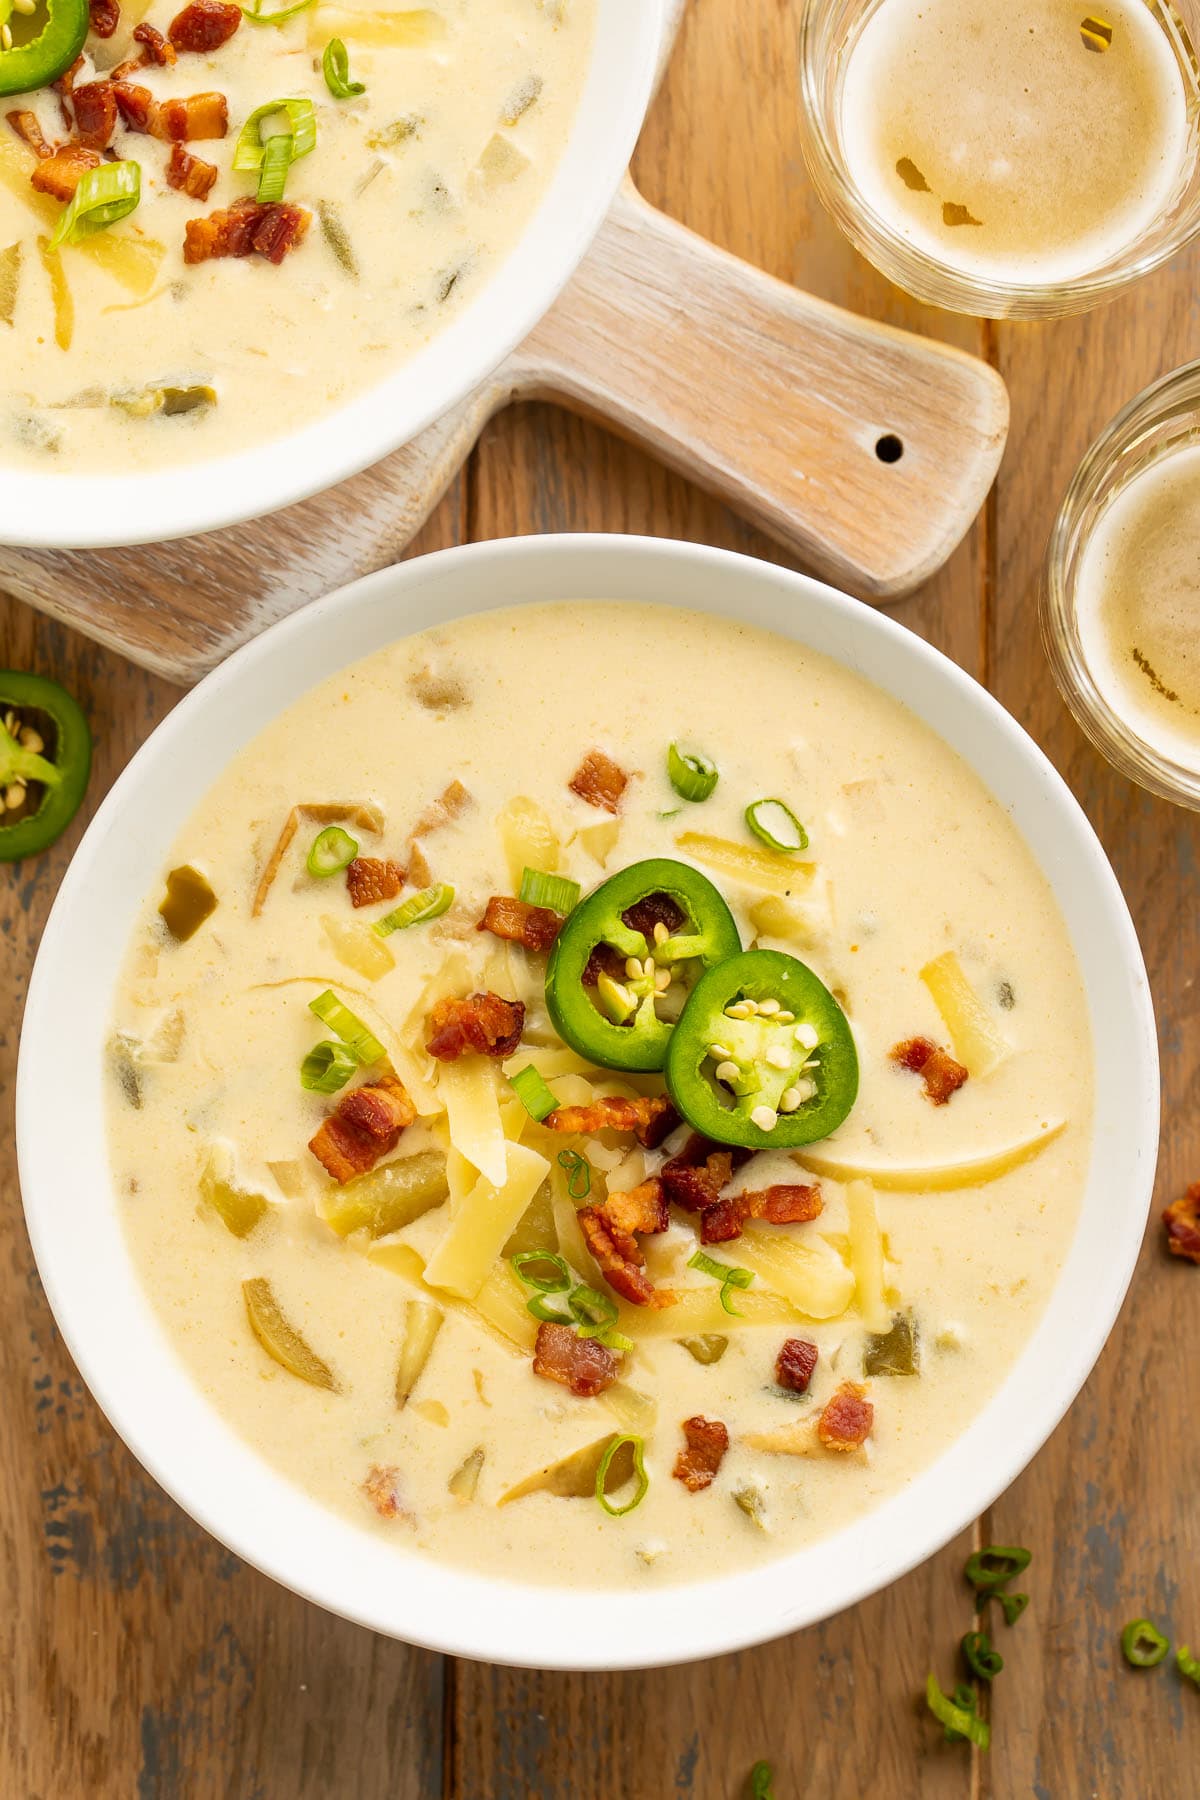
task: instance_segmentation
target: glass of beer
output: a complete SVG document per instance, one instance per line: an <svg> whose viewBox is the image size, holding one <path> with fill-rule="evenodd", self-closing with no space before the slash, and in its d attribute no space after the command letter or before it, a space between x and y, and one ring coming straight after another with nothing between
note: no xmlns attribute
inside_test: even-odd
<svg viewBox="0 0 1200 1800"><path fill-rule="evenodd" d="M1200 361L1174 371L1145 390L1116 417L1088 452L1072 483L1051 534L1042 593L1042 633L1056 679L1081 728L1113 765L1151 791L1200 811Z"/></svg>
<svg viewBox="0 0 1200 1800"><path fill-rule="evenodd" d="M927 302L979 316L1033 318L1058 316L1094 305L1174 254L1200 227L1200 80L1190 31L1200 24L1200 0L1103 0L966 0L805 0L800 49L806 160L823 200L854 244L891 280Z"/></svg>

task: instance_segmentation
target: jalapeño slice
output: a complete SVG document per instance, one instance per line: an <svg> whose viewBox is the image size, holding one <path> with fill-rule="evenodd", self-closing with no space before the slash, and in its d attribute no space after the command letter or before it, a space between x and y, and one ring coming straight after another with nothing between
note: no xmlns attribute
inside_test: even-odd
<svg viewBox="0 0 1200 1800"><path fill-rule="evenodd" d="M16 862L45 850L66 828L81 804L90 772L91 738L86 720L76 701L53 680L28 672L0 671L0 852L0 861Z"/></svg>
<svg viewBox="0 0 1200 1800"><path fill-rule="evenodd" d="M547 969L546 996L550 1016L561 1037L582 1056L601 1067L643 1071L662 1069L683 993L682 965L698 963L706 970L741 951L740 935L727 905L713 885L694 868L670 859L650 859L633 865L604 882L576 906L557 936Z"/></svg>
<svg viewBox="0 0 1200 1800"><path fill-rule="evenodd" d="M38 27L36 14L31 27L25 27L25 15L15 18L11 1L0 0L0 97L21 94L48 86L68 69L80 53L89 29L89 0L46 0L43 23Z"/></svg>
<svg viewBox="0 0 1200 1800"><path fill-rule="evenodd" d="M848 1116L858 1091L857 1053L846 1017L831 993L805 964L781 952L762 949L735 955L704 974L692 990L671 1039L666 1066L667 1085L676 1108L695 1130L718 1142L757 1150L801 1146L828 1135Z"/></svg>

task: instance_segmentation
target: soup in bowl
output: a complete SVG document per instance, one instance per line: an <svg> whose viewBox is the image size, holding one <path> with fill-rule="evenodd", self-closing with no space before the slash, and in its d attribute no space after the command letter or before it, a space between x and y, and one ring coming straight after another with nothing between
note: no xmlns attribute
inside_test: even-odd
<svg viewBox="0 0 1200 1800"><path fill-rule="evenodd" d="M165 1484L235 1549L316 1598L386 1630L455 1651L552 1665L619 1666L708 1654L819 1618L926 1555L994 1497L1055 1423L1098 1351L1127 1281L1149 1198L1157 1115L1153 1025L1137 947L1111 873L1073 802L1001 709L927 646L814 582L713 552L633 541L545 540L449 553L369 580L277 629L200 687L133 764L69 875L35 974L21 1063L20 1152L31 1229L52 1304L103 1406ZM68 1003L87 1121L70 1144L47 1131L38 1098ZM521 1598L539 1589L588 1594L588 1643L558 1644Z"/></svg>

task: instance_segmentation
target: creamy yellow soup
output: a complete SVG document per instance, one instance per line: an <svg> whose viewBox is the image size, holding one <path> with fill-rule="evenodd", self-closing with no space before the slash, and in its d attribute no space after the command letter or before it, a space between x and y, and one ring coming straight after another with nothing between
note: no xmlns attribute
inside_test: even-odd
<svg viewBox="0 0 1200 1800"><path fill-rule="evenodd" d="M163 870L187 866L211 886L217 906L184 942L163 924L161 886L146 897L117 992L110 1072L112 1169L131 1252L169 1341L211 1403L283 1474L395 1550L552 1584L670 1583L758 1562L817 1540L904 1486L968 1425L1020 1352L1047 1301L1074 1227L1088 1159L1092 1091L1088 1015L1071 944L1044 878L1003 810L937 734L860 677L789 641L721 619L635 604L585 603L505 610L405 639L329 679L239 753L185 826ZM510 1077L533 1064L562 1106L662 1093L662 1077L601 1070L562 1045L544 1007L545 958L476 928L492 896L514 894L526 866L574 880L583 891L647 857L670 857L706 874L729 903L743 945L776 949L807 964L845 1008L861 1064L857 1102L832 1139L753 1157L726 1191L815 1184L820 1213L800 1224L756 1223L705 1252L748 1282L731 1291L701 1265L698 1215L673 1207L668 1230L641 1238L646 1276L674 1305L632 1305L617 1296L616 1381L587 1398L534 1371L537 1293L513 1270L512 1254L535 1245L560 1256L571 1281L613 1295L582 1239L579 1211L655 1178L689 1133L682 1125L654 1150L613 1129L559 1133L528 1115ZM381 1164L402 1182L421 1166L426 1186L407 1223L371 1211L376 1171L339 1186L306 1146L346 1094L393 1070L418 1113ZM382 936L375 928L415 890L353 909L343 875L312 876L307 854L327 815L304 815L277 856L291 808L335 806L363 855L399 862L424 886L453 886L449 910ZM438 1063L425 1052L433 1006L478 991L525 1003L516 1053ZM341 1096L305 1091L300 1064L329 1031L308 1004L329 989L377 1039L385 1060L355 1071ZM709 1486L692 1492L675 1473L686 1419L724 1425L729 1445ZM807 849L777 852L748 832L744 808L758 797L780 798L807 829ZM856 1449L829 1449L819 1424L848 1383L872 1411L869 1433ZM667 746L676 741L716 763L717 787L702 803L682 800L667 779ZM629 778L614 813L587 803L568 784L595 749ZM963 1077L943 1105L892 1052L923 1038ZM598 1447L637 1438L647 1483L628 1482L596 1498ZM817 1348L806 1394L779 1385L776 1358L790 1338Z"/></svg>
<svg viewBox="0 0 1200 1800"><path fill-rule="evenodd" d="M141 204L128 218L46 259L44 252L63 205L29 186L36 159L5 123L0 128L0 464L71 471L154 469L244 449L313 422L395 371L483 289L528 223L561 156L587 73L594 30L595 0L449 0L402 10L319 1L276 28L246 22L212 54L180 53L173 66L140 68L127 77L161 101L215 90L228 101L228 135L185 146L219 171L208 198L195 200L166 184L170 144L118 125L110 150L141 167ZM285 195L312 219L305 238L277 267L257 254L185 264L186 224L256 193L257 175L232 169L238 137L253 110L285 96L312 102L317 144L290 168ZM184 0L132 0L113 39L89 38L79 83L101 79L139 46L128 35L140 17L166 34ZM362 95L335 99L321 70L324 49L335 37L343 42ZM35 111L48 144L65 138L58 94L46 91L11 103Z"/></svg>

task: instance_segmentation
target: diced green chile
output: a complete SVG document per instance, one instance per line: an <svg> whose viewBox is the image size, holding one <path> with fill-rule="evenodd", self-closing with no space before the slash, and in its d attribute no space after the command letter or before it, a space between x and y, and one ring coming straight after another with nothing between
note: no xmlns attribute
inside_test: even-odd
<svg viewBox="0 0 1200 1800"><path fill-rule="evenodd" d="M66 828L82 803L91 768L91 736L86 720L76 701L53 680L28 672L0 671L0 793L18 785L26 790L24 803L0 813L0 861L15 862L36 854L50 846ZM22 728L34 729L44 744L40 754L19 743ZM9 732L4 720L15 714L16 733Z"/></svg>
<svg viewBox="0 0 1200 1800"><path fill-rule="evenodd" d="M920 1364L919 1335L916 1323L910 1311L896 1314L887 1333L869 1334L864 1343L863 1365L864 1374L871 1377L880 1376L899 1377L919 1374Z"/></svg>
<svg viewBox="0 0 1200 1800"><path fill-rule="evenodd" d="M693 988L671 1038L666 1067L667 1086L677 1110L695 1130L718 1142L756 1150L800 1146L827 1136L848 1116L858 1093L858 1062L853 1038L843 1010L814 973L797 959L773 950L755 950L731 957L703 975ZM772 1011L736 1017L742 1002L765 1003ZM732 1064L738 1073L717 1080L717 1071ZM803 1098L790 1098L798 1088Z"/></svg>
<svg viewBox="0 0 1200 1800"><path fill-rule="evenodd" d="M555 941L547 969L546 998L550 1016L561 1037L582 1056L598 1066L643 1071L662 1069L674 1026L658 1016L654 973L630 977L624 967L626 959L652 960L654 972L693 960L708 970L741 952L740 938L730 910L716 888L694 868L671 859L651 859L633 865L601 884L574 909ZM599 979L630 1003L621 1024L601 1009L585 981L595 953L603 956L606 947L610 961L619 958L621 973ZM666 911L683 921L660 945L629 920Z"/></svg>

